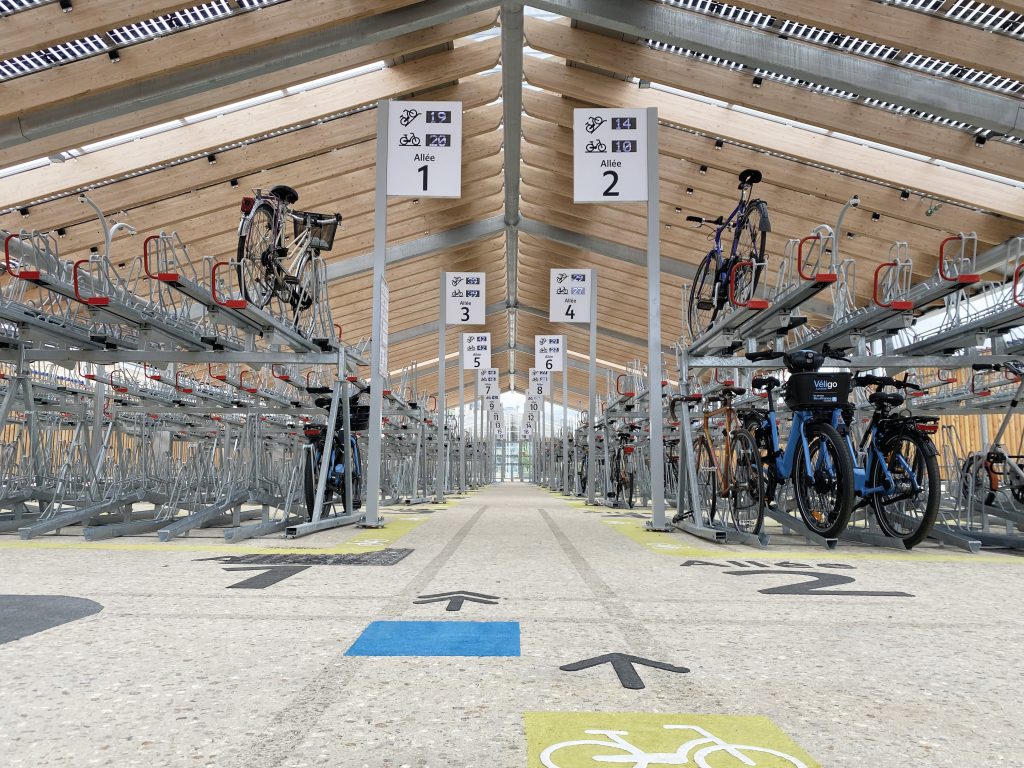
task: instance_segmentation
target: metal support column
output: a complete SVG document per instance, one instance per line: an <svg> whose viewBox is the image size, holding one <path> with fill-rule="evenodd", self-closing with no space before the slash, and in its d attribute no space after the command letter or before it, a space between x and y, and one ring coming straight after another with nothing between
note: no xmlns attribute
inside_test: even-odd
<svg viewBox="0 0 1024 768"><path fill-rule="evenodd" d="M648 342L648 356L650 451L649 449L652 517L649 525L652 530L668 530L665 520L664 495L663 432L661 336L661 308L660 205L660 194L657 108L647 108L648 195L647 206Z"/></svg>
<svg viewBox="0 0 1024 768"><path fill-rule="evenodd" d="M598 271L595 267L591 272L590 316L589 333L588 390L588 409L589 407L587 438L588 442L587 483L587 505L596 505L596 476L597 457L596 434L597 400L596 382L597 372L597 305Z"/></svg>
<svg viewBox="0 0 1024 768"><path fill-rule="evenodd" d="M442 504L445 499L445 460L446 386L445 365L447 321L446 304L446 273L442 272L440 276L439 295L439 345L438 368L437 411L436 417L437 423L437 455L435 501Z"/></svg>

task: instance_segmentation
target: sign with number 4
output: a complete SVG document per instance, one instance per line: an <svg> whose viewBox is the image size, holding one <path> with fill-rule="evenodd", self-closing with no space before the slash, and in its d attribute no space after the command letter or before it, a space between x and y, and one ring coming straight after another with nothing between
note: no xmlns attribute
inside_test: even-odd
<svg viewBox="0 0 1024 768"><path fill-rule="evenodd" d="M550 273L549 322L556 323L589 323L591 318L591 292L593 288L592 269L552 269Z"/></svg>

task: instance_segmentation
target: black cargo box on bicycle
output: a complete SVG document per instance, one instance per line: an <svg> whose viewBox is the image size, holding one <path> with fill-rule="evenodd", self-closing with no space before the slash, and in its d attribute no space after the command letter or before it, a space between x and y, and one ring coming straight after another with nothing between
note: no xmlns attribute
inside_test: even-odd
<svg viewBox="0 0 1024 768"><path fill-rule="evenodd" d="M837 373L804 372L791 375L786 386L785 403L793 410L803 410L815 408L837 408L847 403L850 395L852 374L841 372Z"/></svg>

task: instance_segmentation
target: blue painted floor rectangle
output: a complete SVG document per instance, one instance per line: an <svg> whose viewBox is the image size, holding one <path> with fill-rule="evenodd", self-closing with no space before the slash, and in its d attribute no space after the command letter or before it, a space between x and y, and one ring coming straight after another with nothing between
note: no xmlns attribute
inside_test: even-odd
<svg viewBox="0 0 1024 768"><path fill-rule="evenodd" d="M345 654L349 656L520 656L520 628L517 622L401 621L375 621L370 624Z"/></svg>

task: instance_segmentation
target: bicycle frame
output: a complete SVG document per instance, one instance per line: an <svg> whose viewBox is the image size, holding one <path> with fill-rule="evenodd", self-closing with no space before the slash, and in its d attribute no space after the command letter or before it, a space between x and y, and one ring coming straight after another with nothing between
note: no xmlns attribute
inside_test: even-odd
<svg viewBox="0 0 1024 768"><path fill-rule="evenodd" d="M718 496L724 499L728 497L732 482L731 473L731 462L721 460L712 437L710 423L713 418L721 414L725 415L724 443L721 456L728 457L731 453L731 435L733 428L733 418L736 412L730 403L712 411L708 411L703 414L703 433L711 450L711 456L719 482Z"/></svg>
<svg viewBox="0 0 1024 768"><path fill-rule="evenodd" d="M791 479L795 465L797 450L802 450L809 480L813 480L813 469L810 454L810 447L804 429L805 425L819 418L818 414L813 411L804 410L794 411L790 434L784 451L780 453L780 441L777 414L773 403L766 417L770 428L771 446L775 459L772 465L778 481ZM823 451L820 455L820 459L825 462L825 471L834 472L828 454ZM832 413L832 425L837 427L839 411Z"/></svg>

